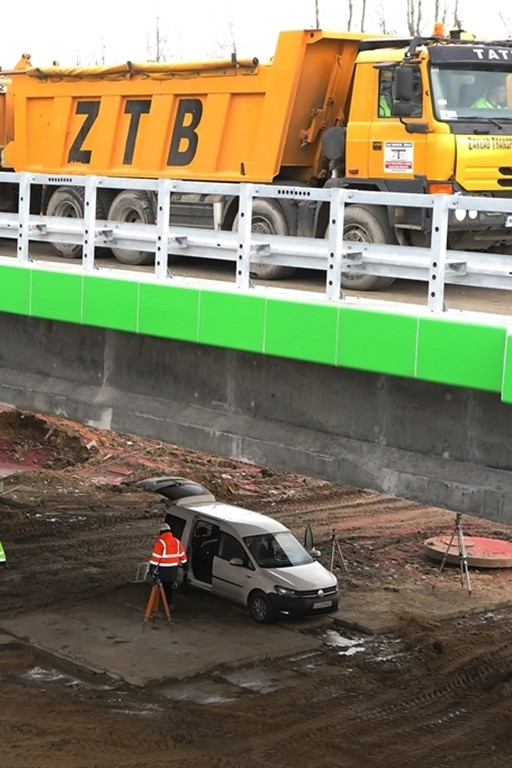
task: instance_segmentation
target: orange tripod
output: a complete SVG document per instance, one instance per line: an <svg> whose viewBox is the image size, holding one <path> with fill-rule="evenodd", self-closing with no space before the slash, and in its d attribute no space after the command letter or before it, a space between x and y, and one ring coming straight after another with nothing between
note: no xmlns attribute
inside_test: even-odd
<svg viewBox="0 0 512 768"><path fill-rule="evenodd" d="M167 620L170 626L171 622L171 615L169 606L161 580L156 576L153 581L153 584L148 602L146 608L144 617L143 630L144 630L146 624L149 619L154 619L159 609L159 603L161 598Z"/></svg>

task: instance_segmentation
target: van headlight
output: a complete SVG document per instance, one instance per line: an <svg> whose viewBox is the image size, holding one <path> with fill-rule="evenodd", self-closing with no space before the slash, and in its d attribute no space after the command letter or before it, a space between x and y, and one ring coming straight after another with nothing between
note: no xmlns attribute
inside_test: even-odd
<svg viewBox="0 0 512 768"><path fill-rule="evenodd" d="M296 597L297 596L297 592L295 590L285 587L278 585L274 585L274 588L277 594L284 596L292 597Z"/></svg>

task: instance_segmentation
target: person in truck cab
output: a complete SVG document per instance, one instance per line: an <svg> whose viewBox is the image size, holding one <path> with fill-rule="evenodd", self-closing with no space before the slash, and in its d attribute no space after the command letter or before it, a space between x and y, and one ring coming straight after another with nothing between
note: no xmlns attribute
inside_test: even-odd
<svg viewBox="0 0 512 768"><path fill-rule="evenodd" d="M486 90L485 94L472 103L471 108L486 108L488 109L503 108L507 107L507 92L505 84L499 83L494 83L491 87Z"/></svg>
<svg viewBox="0 0 512 768"><path fill-rule="evenodd" d="M379 78L379 94L378 113L379 117L392 117L392 105L393 101L392 96L392 74L390 70L381 70Z"/></svg>
<svg viewBox="0 0 512 768"><path fill-rule="evenodd" d="M379 75L379 89L378 112L378 117L392 117L394 100L393 95L393 75L392 71L388 69L383 69ZM420 117L422 114L422 83L420 71L418 67L413 67L413 91L412 95L410 117Z"/></svg>

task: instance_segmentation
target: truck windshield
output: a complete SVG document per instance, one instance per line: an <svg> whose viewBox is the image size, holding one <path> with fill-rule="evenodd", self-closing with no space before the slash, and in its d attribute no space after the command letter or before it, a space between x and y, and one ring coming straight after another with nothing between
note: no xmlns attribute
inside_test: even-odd
<svg viewBox="0 0 512 768"><path fill-rule="evenodd" d="M434 112L437 118L442 121L473 120L487 120L492 122L512 119L512 74L491 66L474 68L441 66L431 66L431 82Z"/></svg>
<svg viewBox="0 0 512 768"><path fill-rule="evenodd" d="M244 537L244 541L249 550L259 566L266 568L276 568L303 565L313 562L313 558L300 543L291 532L286 531L273 534L267 534L250 536Z"/></svg>

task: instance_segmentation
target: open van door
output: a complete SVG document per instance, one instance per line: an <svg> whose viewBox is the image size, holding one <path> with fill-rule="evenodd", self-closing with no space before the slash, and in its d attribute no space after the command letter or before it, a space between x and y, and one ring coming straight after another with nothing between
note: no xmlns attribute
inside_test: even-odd
<svg viewBox="0 0 512 768"><path fill-rule="evenodd" d="M192 496L194 501L203 502L215 502L215 498L211 492L199 483L185 478L170 476L157 477L140 480L137 485L146 489L160 494L179 505L182 500L190 501Z"/></svg>

